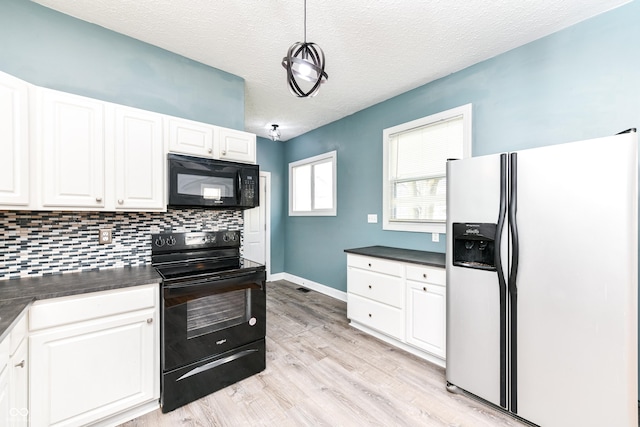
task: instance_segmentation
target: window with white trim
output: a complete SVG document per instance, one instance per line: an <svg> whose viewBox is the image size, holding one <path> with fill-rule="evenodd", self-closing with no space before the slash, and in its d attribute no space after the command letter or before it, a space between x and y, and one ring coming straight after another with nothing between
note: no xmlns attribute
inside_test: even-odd
<svg viewBox="0 0 640 427"><path fill-rule="evenodd" d="M337 211L337 198L336 194L337 184L337 151L327 153L290 163L289 168L289 216L335 216Z"/></svg>
<svg viewBox="0 0 640 427"><path fill-rule="evenodd" d="M446 160L452 158L463 158L471 156L471 138L472 124L471 120L472 104L467 104L456 108L383 130L383 229L387 230L444 233L446 228Z"/></svg>

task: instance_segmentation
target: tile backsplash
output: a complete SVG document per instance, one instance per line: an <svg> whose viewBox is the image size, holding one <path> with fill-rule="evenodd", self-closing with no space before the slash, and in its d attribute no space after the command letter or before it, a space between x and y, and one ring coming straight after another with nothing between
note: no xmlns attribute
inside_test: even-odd
<svg viewBox="0 0 640 427"><path fill-rule="evenodd" d="M151 263L151 234L172 231L179 232L192 231L243 230L243 211L231 210L170 209L166 212L98 212L16 211L0 211L0 280L106 268L143 265ZM112 229L112 244L99 244L98 234L100 228Z"/></svg>

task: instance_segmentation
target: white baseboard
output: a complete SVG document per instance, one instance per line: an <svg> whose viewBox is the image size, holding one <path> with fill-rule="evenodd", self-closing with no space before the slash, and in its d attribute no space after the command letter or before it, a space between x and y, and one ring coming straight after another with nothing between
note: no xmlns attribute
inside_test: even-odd
<svg viewBox="0 0 640 427"><path fill-rule="evenodd" d="M347 301L347 296L346 292L306 279L287 273L271 274L269 281L286 280L300 286L323 294L345 302Z"/></svg>

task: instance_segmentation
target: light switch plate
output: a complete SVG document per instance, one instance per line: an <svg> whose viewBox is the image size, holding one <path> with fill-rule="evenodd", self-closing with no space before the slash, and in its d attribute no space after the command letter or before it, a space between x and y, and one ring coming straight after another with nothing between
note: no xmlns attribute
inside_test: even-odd
<svg viewBox="0 0 640 427"><path fill-rule="evenodd" d="M378 219L377 214L368 214L367 219L369 224L370 223L377 223L378 221Z"/></svg>
<svg viewBox="0 0 640 427"><path fill-rule="evenodd" d="M99 232L99 243L102 244L108 244L112 243L112 230L110 229L100 229Z"/></svg>

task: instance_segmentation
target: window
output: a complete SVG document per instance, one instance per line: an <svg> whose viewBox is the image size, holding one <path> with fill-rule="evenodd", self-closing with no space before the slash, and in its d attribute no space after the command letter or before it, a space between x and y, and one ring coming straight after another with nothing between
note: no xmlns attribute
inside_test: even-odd
<svg viewBox="0 0 640 427"><path fill-rule="evenodd" d="M446 161L450 158L463 158L471 155L471 103L463 106L383 130L383 229L387 230L444 233L446 226Z"/></svg>
<svg viewBox="0 0 640 427"><path fill-rule="evenodd" d="M336 216L336 186L337 154L335 150L324 154L294 162L289 164L289 215L294 216Z"/></svg>

